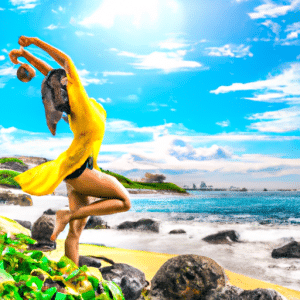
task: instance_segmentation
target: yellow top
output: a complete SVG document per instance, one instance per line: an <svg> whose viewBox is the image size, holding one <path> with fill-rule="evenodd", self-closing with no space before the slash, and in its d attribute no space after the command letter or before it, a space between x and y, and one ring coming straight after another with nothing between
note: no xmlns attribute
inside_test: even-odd
<svg viewBox="0 0 300 300"><path fill-rule="evenodd" d="M92 154L94 161L93 167L98 170L97 159L101 144L103 139L105 128L106 113L103 107L92 98L89 98L81 82L73 62L69 58L70 74L67 74L68 81L67 88L71 112L68 116L70 127L74 135L74 139L68 149L59 155L57 159L42 164L19 175L14 178L19 184L24 192L38 196L51 194L61 182L67 176L82 166L88 157Z"/></svg>

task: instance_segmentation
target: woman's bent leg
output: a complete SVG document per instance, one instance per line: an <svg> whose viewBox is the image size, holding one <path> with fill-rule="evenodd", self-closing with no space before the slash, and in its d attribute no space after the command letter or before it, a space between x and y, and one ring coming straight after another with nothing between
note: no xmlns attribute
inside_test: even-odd
<svg viewBox="0 0 300 300"><path fill-rule="evenodd" d="M55 240L58 234L63 230L67 223L73 220L80 220L92 215L105 215L128 211L131 206L128 192L118 180L112 176L100 172L96 170L86 169L80 177L73 179L68 179L66 184L70 184L77 193L87 196L90 196L102 198L104 200L97 201L91 204L81 207L75 211L59 211L57 214L57 224L52 235L51 239Z"/></svg>

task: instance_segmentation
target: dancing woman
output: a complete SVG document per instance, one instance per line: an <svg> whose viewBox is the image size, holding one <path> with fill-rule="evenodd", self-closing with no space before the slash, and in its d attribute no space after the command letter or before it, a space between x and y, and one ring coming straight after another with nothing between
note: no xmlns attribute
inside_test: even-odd
<svg viewBox="0 0 300 300"><path fill-rule="evenodd" d="M28 65L20 62L18 58L23 57L33 66L46 76L42 85L42 95L46 113L47 124L52 134L55 135L56 125L65 111L68 116L67 120L74 135L74 139L67 150L59 155L57 159L47 162L18 175L15 179L20 185L22 190L30 194L39 196L53 193L56 187L64 180L68 188L69 210L57 210L55 227L51 238L53 242L69 222L69 231L65 243L65 255L79 265L79 239L87 221L88 216L105 215L128 211L131 206L128 192L116 178L101 172L97 165L97 158L104 134L105 127L106 113L102 106L92 98L88 98L72 60L64 53L37 38L32 38L21 36L19 40L21 50L12 50L9 55L12 62L16 64L21 64L17 73L18 78L24 82L30 81L35 75L34 69ZM64 69L54 69L43 61L35 57L23 48L33 44L46 52ZM101 200L91 203L89 201L89 196L100 198Z"/></svg>

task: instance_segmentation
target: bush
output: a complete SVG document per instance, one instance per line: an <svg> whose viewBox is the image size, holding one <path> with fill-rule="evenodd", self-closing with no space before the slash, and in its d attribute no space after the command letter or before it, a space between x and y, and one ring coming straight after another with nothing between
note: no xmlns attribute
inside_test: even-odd
<svg viewBox="0 0 300 300"><path fill-rule="evenodd" d="M25 164L22 160L15 158L1 158L0 160L0 164L8 162L17 162L25 166Z"/></svg>

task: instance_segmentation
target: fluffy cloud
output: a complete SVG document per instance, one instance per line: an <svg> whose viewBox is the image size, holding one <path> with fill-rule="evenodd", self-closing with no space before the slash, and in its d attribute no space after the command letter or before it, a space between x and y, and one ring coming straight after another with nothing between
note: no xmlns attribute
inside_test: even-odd
<svg viewBox="0 0 300 300"><path fill-rule="evenodd" d="M297 39L299 34L300 34L300 22L295 22L297 23L294 23L290 25L288 25L285 31L286 32L288 32L288 34L286 38L287 39Z"/></svg>
<svg viewBox="0 0 300 300"><path fill-rule="evenodd" d="M281 26L277 23L270 20L266 20L265 22L261 23L263 25L271 29L272 32L278 36L281 29Z"/></svg>
<svg viewBox="0 0 300 300"><path fill-rule="evenodd" d="M166 49L170 50L177 49L185 48L191 46L184 40L177 40L174 38L169 38L168 40L160 42L158 45L161 49Z"/></svg>
<svg viewBox="0 0 300 300"><path fill-rule="evenodd" d="M11 78L16 76L16 69L12 68L14 67L9 67L5 65L4 66L0 66L0 77L1 75L0 82L0 88L3 88L8 80Z"/></svg>
<svg viewBox="0 0 300 300"><path fill-rule="evenodd" d="M179 50L171 52L162 52L156 51L151 53L147 55L139 55L134 53L123 51L119 51L116 49L110 49L117 52L119 56L124 56L134 58L138 61L135 63L130 63L137 69L148 69L146 70L154 69L161 70L165 72L165 73L183 71L191 70L195 69L199 69L203 65L201 63L194 61L190 61L184 60L184 56L187 54L187 50Z"/></svg>
<svg viewBox="0 0 300 300"><path fill-rule="evenodd" d="M230 121L228 120L220 122L216 122L216 124L222 127L228 127L230 125Z"/></svg>
<svg viewBox="0 0 300 300"><path fill-rule="evenodd" d="M75 34L80 37L85 36L85 35L88 36L94 36L94 34L86 32L80 31L75 31Z"/></svg>
<svg viewBox="0 0 300 300"><path fill-rule="evenodd" d="M245 91L249 90L262 91L261 93L257 94L253 97L247 97L246 99L255 101L276 102L287 102L291 103L299 101L300 93L300 63L292 63L285 69L279 75L271 76L267 79L248 83L234 83L229 86L221 86L214 90L209 92L217 94L222 93L226 93L236 91Z"/></svg>
<svg viewBox="0 0 300 300"><path fill-rule="evenodd" d="M88 86L90 84L96 84L101 85L106 83L107 81L107 79L105 79L91 78L91 73L88 71L84 69L82 70L78 70L78 73L82 83L84 86Z"/></svg>
<svg viewBox="0 0 300 300"><path fill-rule="evenodd" d="M254 12L248 14L251 19L268 18L266 17L276 18L276 17L285 15L289 12L295 10L300 7L300 0L290 0L290 4L286 5L283 4L283 5L275 3L269 0L264 0L265 3L254 8Z"/></svg>
<svg viewBox="0 0 300 300"><path fill-rule="evenodd" d="M224 56L235 57L239 58L247 56L252 57L253 55L250 51L250 46L240 45L232 45L228 44L221 47L208 47L205 49L209 51L208 54L210 56Z"/></svg>
<svg viewBox="0 0 300 300"><path fill-rule="evenodd" d="M10 0L11 4L18 7L16 8L18 9L30 9L34 8L37 4L37 0Z"/></svg>
<svg viewBox="0 0 300 300"><path fill-rule="evenodd" d="M56 25L52 24L47 27L45 27L45 29L52 30L56 29L59 27Z"/></svg>

